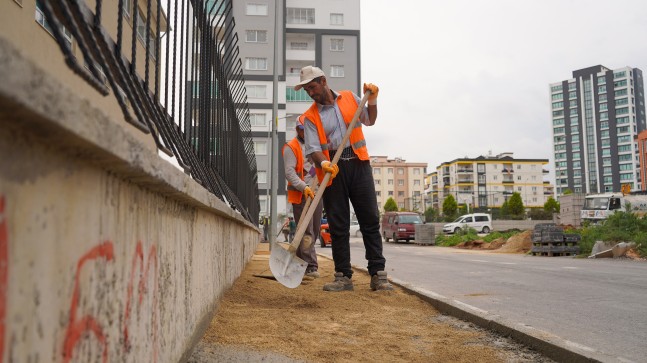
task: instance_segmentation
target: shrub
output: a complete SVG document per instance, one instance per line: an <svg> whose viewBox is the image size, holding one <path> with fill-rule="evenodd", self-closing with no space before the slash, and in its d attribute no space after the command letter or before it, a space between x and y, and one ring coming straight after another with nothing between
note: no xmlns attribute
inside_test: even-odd
<svg viewBox="0 0 647 363"><path fill-rule="evenodd" d="M450 247L455 246L461 243L466 242L473 241L479 239L478 235L475 229L471 228L467 230L461 230L460 232L450 235L441 234L436 237L436 244L440 246Z"/></svg>

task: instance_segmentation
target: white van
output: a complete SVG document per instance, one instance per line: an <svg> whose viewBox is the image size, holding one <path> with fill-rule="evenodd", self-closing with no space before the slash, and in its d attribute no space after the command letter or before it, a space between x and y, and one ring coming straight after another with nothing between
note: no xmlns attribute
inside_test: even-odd
<svg viewBox="0 0 647 363"><path fill-rule="evenodd" d="M492 229L491 215L482 213L475 213L461 216L451 223L443 225L443 233L454 233L458 232L463 229L472 228L479 232L484 233L489 233Z"/></svg>

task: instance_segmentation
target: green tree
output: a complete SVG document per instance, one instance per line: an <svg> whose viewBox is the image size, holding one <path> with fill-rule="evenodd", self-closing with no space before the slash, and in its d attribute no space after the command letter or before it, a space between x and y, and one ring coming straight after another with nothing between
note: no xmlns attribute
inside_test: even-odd
<svg viewBox="0 0 647 363"><path fill-rule="evenodd" d="M560 211L560 205L553 197L549 197L549 198L544 205L544 211L548 213L559 213Z"/></svg>
<svg viewBox="0 0 647 363"><path fill-rule="evenodd" d="M397 205L395 201L392 197L389 197L385 203L384 208L385 212L396 211L398 211L398 209Z"/></svg>
<svg viewBox="0 0 647 363"><path fill-rule="evenodd" d="M429 207L425 210L424 214L426 223L427 222L432 222L434 219L436 215L436 211L433 207Z"/></svg>
<svg viewBox="0 0 647 363"><path fill-rule="evenodd" d="M453 220L456 216L458 205L454 197L450 194L444 199L443 203L442 210L446 220L449 221Z"/></svg>
<svg viewBox="0 0 647 363"><path fill-rule="evenodd" d="M522 218L525 212L525 208L523 204L522 198L518 192L514 192L510 198L508 202L509 211L511 216L515 218Z"/></svg>
<svg viewBox="0 0 647 363"><path fill-rule="evenodd" d="M573 193L572 190L571 190L567 188L567 190L566 188L563 192L563 195L568 195Z"/></svg>
<svg viewBox="0 0 647 363"><path fill-rule="evenodd" d="M503 203L499 211L499 213L500 217L504 219L508 218L510 213L509 208L509 204L507 198Z"/></svg>

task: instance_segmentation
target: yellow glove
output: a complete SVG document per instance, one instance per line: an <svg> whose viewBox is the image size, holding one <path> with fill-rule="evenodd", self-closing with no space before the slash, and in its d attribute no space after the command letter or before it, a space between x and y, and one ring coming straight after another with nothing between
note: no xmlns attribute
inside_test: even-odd
<svg viewBox="0 0 647 363"><path fill-rule="evenodd" d="M377 103L377 99L379 91L379 87L371 83L364 83L363 90L364 94L368 91L370 91L371 92L368 98L368 104L370 105L374 105Z"/></svg>
<svg viewBox="0 0 647 363"><path fill-rule="evenodd" d="M325 173L331 173L331 179L335 178L338 173L339 170L337 165L333 164L329 161L326 160L321 162L321 167Z"/></svg>
<svg viewBox="0 0 647 363"><path fill-rule="evenodd" d="M303 189L303 194L306 198L310 197L308 198L314 199L314 194L312 190L309 186L306 186L304 190Z"/></svg>

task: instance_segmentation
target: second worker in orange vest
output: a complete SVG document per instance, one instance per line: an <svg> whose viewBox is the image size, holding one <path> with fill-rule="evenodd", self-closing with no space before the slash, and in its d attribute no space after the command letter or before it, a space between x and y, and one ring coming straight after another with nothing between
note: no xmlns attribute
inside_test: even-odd
<svg viewBox="0 0 647 363"><path fill-rule="evenodd" d="M309 159L305 157L304 148L304 135L303 114L297 118L296 127L297 136L285 144L283 148L284 170L288 182L287 191L288 202L291 203L295 220L298 225L301 220L301 218L306 202L306 198L310 197L314 199L314 194L308 185L311 179L315 177L314 168ZM302 242L296 252L296 255L308 264L305 275L312 278L319 278L317 257L315 249L315 240L319 232L321 223L322 205L321 200L316 207L310 206L315 209L311 220L308 223L304 236L311 236L312 242L308 247Z"/></svg>
<svg viewBox="0 0 647 363"><path fill-rule="evenodd" d="M378 87L372 84L364 84L364 92L371 91L368 100L368 107L362 110L359 121L351 133L349 142L344 147L337 166L330 163L359 105L359 98L350 91L335 92L329 88L325 75L321 69L311 66L301 68L300 83L293 88L297 90L303 88L314 101L310 108L305 112L305 152L314 161L320 183L327 171L331 173L331 181L324 194L323 199L332 240L332 251L335 268L335 280L323 286L325 291L353 290L349 237L350 217L349 199L352 204L360 227L368 261L368 271L371 276L371 290L393 290L392 286L387 280L381 235L379 229L379 215L371 166L365 140L361 126L373 126L377 117L377 105Z"/></svg>

